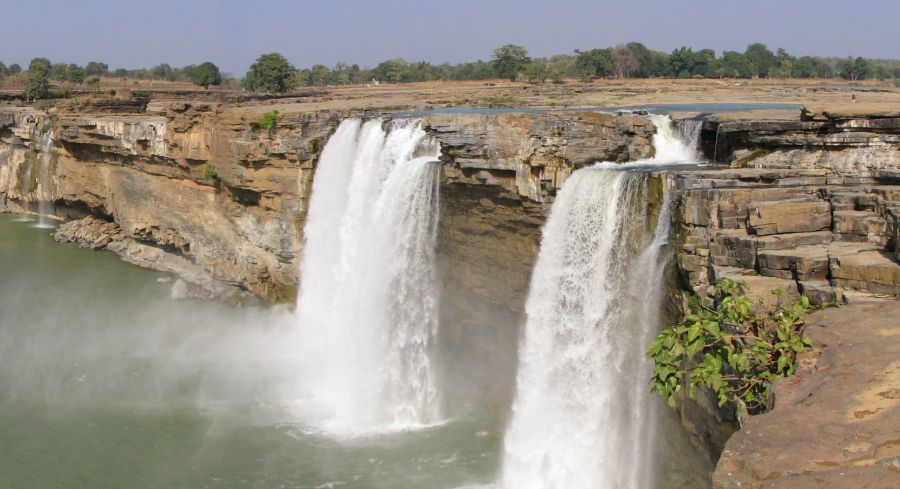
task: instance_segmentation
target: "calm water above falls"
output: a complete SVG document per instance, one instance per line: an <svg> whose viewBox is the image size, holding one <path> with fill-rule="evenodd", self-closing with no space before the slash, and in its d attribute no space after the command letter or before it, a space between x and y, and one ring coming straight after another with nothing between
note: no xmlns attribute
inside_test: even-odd
<svg viewBox="0 0 900 489"><path fill-rule="evenodd" d="M316 435L295 419L294 407L304 388L304 373L316 370L296 357L293 335L296 320L283 310L231 309L214 303L170 300L170 285L156 282L164 275L130 266L111 253L90 251L53 242L48 229L36 229L33 222L16 222L16 216L0 215L0 487L9 488L287 488L439 488L489 480L497 470L498 442L478 420L462 420L420 431L342 441Z"/></svg>

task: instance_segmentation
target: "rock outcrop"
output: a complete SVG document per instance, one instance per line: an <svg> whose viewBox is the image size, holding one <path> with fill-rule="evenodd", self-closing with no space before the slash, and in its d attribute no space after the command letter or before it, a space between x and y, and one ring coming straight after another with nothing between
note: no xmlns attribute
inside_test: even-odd
<svg viewBox="0 0 900 489"><path fill-rule="evenodd" d="M669 175L671 185L679 197L677 249L678 264L686 286L701 293L707 284L722 277L741 278L760 289L778 288L807 294L817 302L839 300L846 290L896 297L900 296L900 266L898 262L898 216L900 212L900 189L894 176L900 172L900 118L880 117L830 118L820 115L825 120L736 122L717 121L719 143L731 156L732 168L682 171Z"/></svg>
<svg viewBox="0 0 900 489"><path fill-rule="evenodd" d="M713 477L715 489L805 488L853 489L857 488L892 489L900 486L900 320L900 301L856 301L843 307L826 309L811 315L806 331L816 348L800 355L798 371L795 376L777 381L773 388L775 402L774 410L761 415L750 417L728 442Z"/></svg>
<svg viewBox="0 0 900 489"><path fill-rule="evenodd" d="M240 109L226 110L214 104L171 103L151 104L143 113L62 113L52 116L27 109L4 108L0 114L0 209L34 211L43 202L49 211L65 218L90 214L116 223L124 236L192 265L184 271L197 268L213 279L198 283L215 295L226 289L231 298L249 293L273 302L291 302L296 294L297 274L296 258L301 245L303 221L316 156L323 141L346 114L341 113L287 114L270 130L259 130L255 124L258 114Z"/></svg>
<svg viewBox="0 0 900 489"><path fill-rule="evenodd" d="M633 115L622 116L600 113L549 112L541 113L459 114L432 114L423 118L424 128L441 142L443 167L440 194L438 257L442 289L440 306L442 323L454 326L441 329L441 345L454 363L444 385L458 386L461 391L448 397L460 399L488 399L489 409L495 413L506 412L513 392L519 331L522 324L531 271L537 256L541 229L557 191L572 170L599 161L625 161L649 157L653 155L652 137L656 129L648 118ZM461 390L478 389L476 393Z"/></svg>

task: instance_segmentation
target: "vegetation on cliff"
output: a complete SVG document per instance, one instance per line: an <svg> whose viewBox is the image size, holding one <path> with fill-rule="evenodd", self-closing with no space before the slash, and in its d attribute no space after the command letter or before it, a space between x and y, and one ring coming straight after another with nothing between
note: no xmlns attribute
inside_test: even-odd
<svg viewBox="0 0 900 489"><path fill-rule="evenodd" d="M676 325L662 331L649 347L646 354L654 363L653 375L650 381L651 390L663 396L671 406L675 405L676 395L687 384L691 398L695 396L698 386L709 389L717 396L720 407L729 402L744 403L750 413L765 411L768 405L768 394L773 380L794 374L796 355L810 345L810 341L803 333L804 317L815 308L804 295L794 300L783 299L772 311L757 314L753 303L743 294L745 285L726 279L714 285L712 297L706 298L690 297L689 313ZM775 290L776 294L784 296L783 292Z"/></svg>

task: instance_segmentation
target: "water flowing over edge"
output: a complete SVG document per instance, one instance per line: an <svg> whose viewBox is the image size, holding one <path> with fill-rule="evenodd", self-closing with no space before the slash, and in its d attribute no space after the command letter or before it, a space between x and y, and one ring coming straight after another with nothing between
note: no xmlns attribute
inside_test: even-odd
<svg viewBox="0 0 900 489"><path fill-rule="evenodd" d="M305 231L306 243L302 260L298 315L301 348L320 371L310 384L310 402L305 413L314 427L342 437L427 426L441 421L440 398L432 364L434 341L438 326L434 260L438 214L439 145L427 136L418 120L393 121L349 119L342 122L324 148L315 179Z"/></svg>
<svg viewBox="0 0 900 489"><path fill-rule="evenodd" d="M644 381L651 371L642 351L659 328L664 270L668 263L669 215L668 193L664 193L654 223L648 172L630 170L637 166L698 161L699 123L678 127L666 116L650 116L658 131L654 138L655 158L624 165L602 163L573 172L559 193L544 228L538 260L534 270L526 306L525 334L520 348L517 388L512 417L505 437L501 484L506 489L560 489L608 487L642 489L654 486L657 469L652 461L657 406L648 395Z"/></svg>

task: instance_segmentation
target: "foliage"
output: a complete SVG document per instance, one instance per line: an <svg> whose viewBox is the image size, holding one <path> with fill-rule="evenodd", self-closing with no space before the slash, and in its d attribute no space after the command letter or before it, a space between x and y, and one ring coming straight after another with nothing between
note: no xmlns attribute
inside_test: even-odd
<svg viewBox="0 0 900 489"><path fill-rule="evenodd" d="M774 379L792 375L796 367L796 355L810 345L810 341L803 333L803 317L814 308L805 295L794 301L784 301L768 314L758 315L753 312L753 303L743 295L745 284L725 279L716 284L712 298L692 298L689 305L690 313L678 324L662 331L649 347L646 354L654 362L654 373L650 381L651 389L665 398L670 405L674 406L675 396L686 382L689 386L689 395L694 398L697 387L707 387L717 396L720 406L730 402L744 402L751 413L765 410L770 386ZM775 291L778 295L783 296L785 292Z"/></svg>
<svg viewBox="0 0 900 489"><path fill-rule="evenodd" d="M752 68L755 75L762 77L768 77L770 70L777 65L777 61L775 55L767 48L765 44L759 43L752 43L746 49L744 55L747 61Z"/></svg>
<svg viewBox="0 0 900 489"><path fill-rule="evenodd" d="M101 76L107 74L109 71L109 67L107 64L95 61L90 61L85 67L85 76Z"/></svg>
<svg viewBox="0 0 900 489"><path fill-rule="evenodd" d="M206 89L211 85L217 86L222 84L223 79L219 69L216 65L210 62L204 62L192 70L191 77L192 81L195 85L202 86Z"/></svg>
<svg viewBox="0 0 900 489"><path fill-rule="evenodd" d="M93 76L87 79L86 79L85 83L89 88L93 90L97 90L99 87L101 80L98 76Z"/></svg>
<svg viewBox="0 0 900 489"><path fill-rule="evenodd" d="M519 73L525 65L531 61L526 49L522 46L508 44L494 50L492 64L497 76L503 78L507 78L514 82Z"/></svg>
<svg viewBox="0 0 900 489"><path fill-rule="evenodd" d="M695 56L693 50L687 47L681 47L673 51L669 59L672 72L678 77L689 77L693 73L695 62Z"/></svg>
<svg viewBox="0 0 900 489"><path fill-rule="evenodd" d="M50 61L45 58L35 58L30 63L25 85L25 94L27 99L34 100L44 98L48 95L50 86L50 79L51 65Z"/></svg>
<svg viewBox="0 0 900 489"><path fill-rule="evenodd" d="M16 63L11 63L7 69L9 75L14 75L22 72L22 69L20 65Z"/></svg>
<svg viewBox="0 0 900 489"><path fill-rule="evenodd" d="M51 65L50 74L51 79L59 81L65 81L67 78L67 69L68 65L64 63L55 63Z"/></svg>
<svg viewBox="0 0 900 489"><path fill-rule="evenodd" d="M273 109L272 111L262 114L259 118L257 122L257 126L261 129L265 130L269 130L277 124L279 117L279 113L277 109Z"/></svg>
<svg viewBox="0 0 900 489"><path fill-rule="evenodd" d="M67 68L66 80L74 84L79 85L84 83L86 74L85 69L79 66L74 64L70 64Z"/></svg>
<svg viewBox="0 0 900 489"><path fill-rule="evenodd" d="M525 76L530 83L544 83L551 74L550 70L545 63L533 62L528 64L525 70Z"/></svg>
<svg viewBox="0 0 900 489"><path fill-rule="evenodd" d="M59 100L40 100L31 105L32 107L38 110L48 110L54 107L58 104Z"/></svg>
<svg viewBox="0 0 900 489"><path fill-rule="evenodd" d="M130 95L134 98L149 98L153 95L150 92L142 90L132 90Z"/></svg>
<svg viewBox="0 0 900 489"><path fill-rule="evenodd" d="M576 50L577 57L575 63L581 80L586 82L598 77L604 77L612 71L612 66L611 51L608 49L593 49L585 52Z"/></svg>
<svg viewBox="0 0 900 489"><path fill-rule="evenodd" d="M269 53L260 56L250 68L245 78L245 85L251 90L260 91L270 93L285 93L292 89L297 69L292 65L281 55L277 53Z"/></svg>
<svg viewBox="0 0 900 489"><path fill-rule="evenodd" d="M846 60L839 64L839 70L843 78L850 80L857 80L866 78L870 71L870 65L863 57L857 57L856 59L848 58Z"/></svg>
<svg viewBox="0 0 900 489"><path fill-rule="evenodd" d="M218 175L216 171L211 162L207 160L204 165L203 178L208 181L213 181L218 179Z"/></svg>

